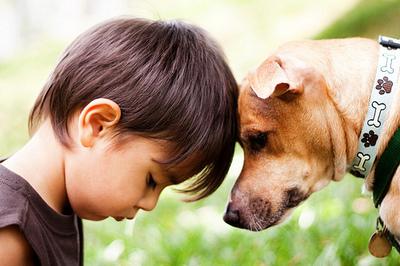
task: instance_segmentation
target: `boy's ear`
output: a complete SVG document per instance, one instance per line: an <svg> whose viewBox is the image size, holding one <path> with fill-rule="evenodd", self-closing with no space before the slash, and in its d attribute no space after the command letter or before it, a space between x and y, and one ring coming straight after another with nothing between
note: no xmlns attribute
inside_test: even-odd
<svg viewBox="0 0 400 266"><path fill-rule="evenodd" d="M275 97L288 98L287 96L293 97L302 93L304 86L303 81L307 68L301 62L292 60L283 62L281 58L274 56L265 61L255 72L250 75L250 84L252 89L259 98L265 99L269 97Z"/></svg>
<svg viewBox="0 0 400 266"><path fill-rule="evenodd" d="M119 106L114 101L107 99L103 98L99 98L92 101L86 105L79 115L78 125L79 133L79 140L84 147L91 147L95 143L96 139L103 136L107 131L118 123L120 119L121 115L121 111Z"/></svg>

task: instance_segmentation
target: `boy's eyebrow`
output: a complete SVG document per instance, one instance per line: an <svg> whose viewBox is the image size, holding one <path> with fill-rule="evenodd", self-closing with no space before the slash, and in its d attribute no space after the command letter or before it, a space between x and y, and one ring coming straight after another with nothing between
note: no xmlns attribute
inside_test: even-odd
<svg viewBox="0 0 400 266"><path fill-rule="evenodd" d="M173 185L177 185L177 184L181 183L181 182L178 177L177 177L173 174L167 171L166 174L166 175L168 179Z"/></svg>
<svg viewBox="0 0 400 266"><path fill-rule="evenodd" d="M173 185L177 185L184 181L185 180L182 180L170 171L167 167L160 165L159 164L159 169L164 177ZM153 158L152 157L152 161L158 162L157 161L157 160Z"/></svg>
<svg viewBox="0 0 400 266"><path fill-rule="evenodd" d="M170 170L168 169L164 169L164 175L172 185L177 185L185 181L187 179L178 176Z"/></svg>

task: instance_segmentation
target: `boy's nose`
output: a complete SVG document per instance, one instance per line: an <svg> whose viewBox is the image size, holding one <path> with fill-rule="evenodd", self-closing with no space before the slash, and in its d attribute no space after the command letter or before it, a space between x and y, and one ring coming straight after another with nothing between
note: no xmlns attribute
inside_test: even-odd
<svg viewBox="0 0 400 266"><path fill-rule="evenodd" d="M139 208L145 211L149 211L153 210L156 206L158 201L159 195L159 194L157 195L149 195L143 198L139 201L138 206Z"/></svg>

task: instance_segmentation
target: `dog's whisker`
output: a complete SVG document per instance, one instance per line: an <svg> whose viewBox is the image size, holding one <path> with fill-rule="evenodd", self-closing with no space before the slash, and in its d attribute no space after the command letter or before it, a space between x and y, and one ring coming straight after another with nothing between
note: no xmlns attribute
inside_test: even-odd
<svg viewBox="0 0 400 266"><path fill-rule="evenodd" d="M254 223L255 227L254 229L258 231L260 231L262 228L262 226L258 218L255 213L252 213L252 222Z"/></svg>
<svg viewBox="0 0 400 266"><path fill-rule="evenodd" d="M251 213L251 222L253 226L254 224L254 228L256 231L257 227L257 221L256 221L254 213Z"/></svg>
<svg viewBox="0 0 400 266"><path fill-rule="evenodd" d="M256 230L257 229L257 225L254 213L251 212L250 218L251 218L250 226L250 230L254 230L252 229Z"/></svg>
<svg viewBox="0 0 400 266"><path fill-rule="evenodd" d="M253 226L254 222L253 216L250 216L251 220L250 221L250 225L249 223L250 230L254 231L253 230Z"/></svg>
<svg viewBox="0 0 400 266"><path fill-rule="evenodd" d="M264 229L263 228L264 223L265 225L265 220L263 219L259 219L260 230Z"/></svg>
<svg viewBox="0 0 400 266"><path fill-rule="evenodd" d="M268 224L267 223L266 217L262 216L258 216L256 217L255 217L257 221L257 224L259 228L260 231L261 229L262 231L263 227L262 225Z"/></svg>

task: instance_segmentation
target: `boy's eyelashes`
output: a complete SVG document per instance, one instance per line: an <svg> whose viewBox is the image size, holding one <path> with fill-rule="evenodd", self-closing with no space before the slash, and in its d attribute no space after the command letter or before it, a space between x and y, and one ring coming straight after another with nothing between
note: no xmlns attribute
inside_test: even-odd
<svg viewBox="0 0 400 266"><path fill-rule="evenodd" d="M153 177L151 173L148 173L147 178L147 183L148 187L149 187L154 190L156 188L157 184Z"/></svg>

